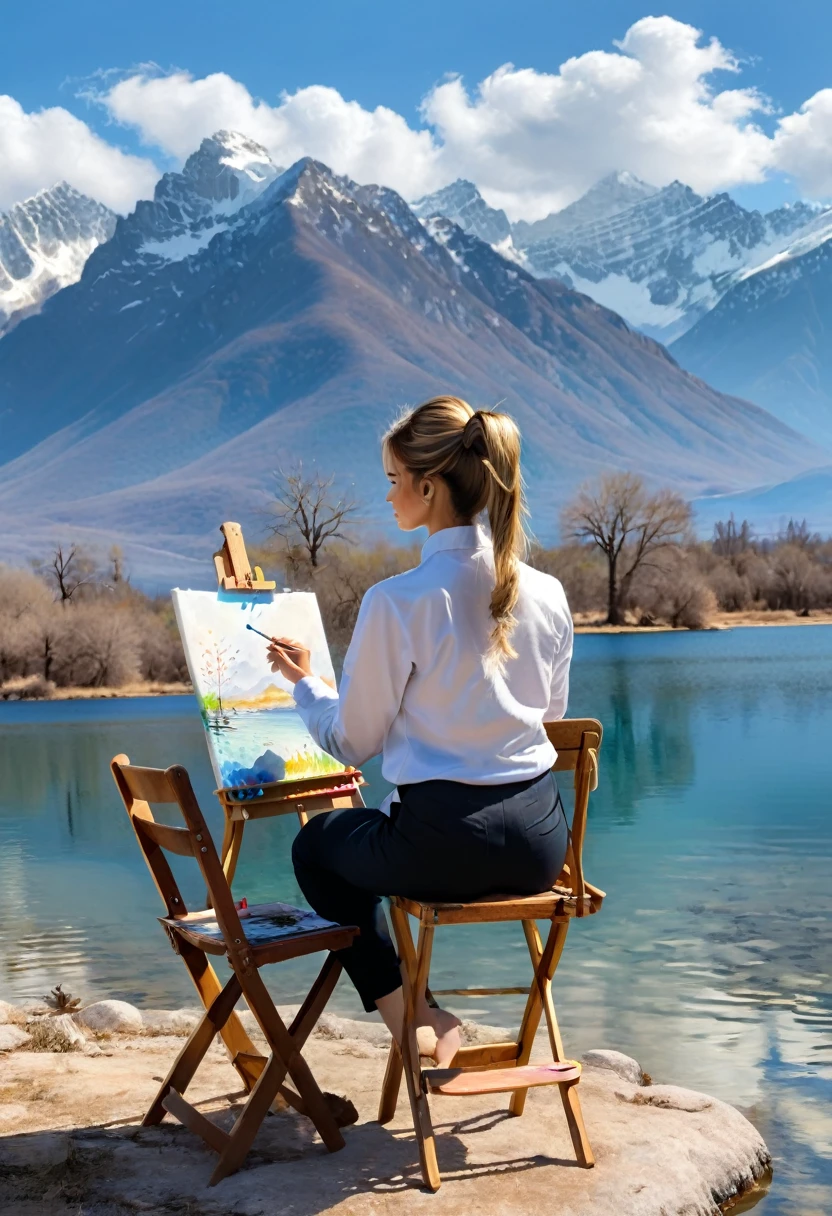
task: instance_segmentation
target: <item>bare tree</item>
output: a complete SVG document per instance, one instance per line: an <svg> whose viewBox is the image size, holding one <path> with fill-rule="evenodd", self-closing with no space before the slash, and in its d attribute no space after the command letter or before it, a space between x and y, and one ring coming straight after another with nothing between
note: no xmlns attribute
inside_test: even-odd
<svg viewBox="0 0 832 1216"><path fill-rule="evenodd" d="M129 583L129 577L125 571L125 564L123 551L120 546L114 544L109 550L110 577L112 585L116 587L124 583Z"/></svg>
<svg viewBox="0 0 832 1216"><path fill-rule="evenodd" d="M36 566L36 571L55 586L61 604L69 603L81 587L96 581L95 563L74 544L68 548L58 543L51 557Z"/></svg>
<svg viewBox="0 0 832 1216"><path fill-rule="evenodd" d="M735 557L753 547L753 535L750 523L745 519L738 527L733 512L727 521L717 521L714 526L714 531L712 543L712 551L719 556Z"/></svg>
<svg viewBox="0 0 832 1216"><path fill-rule="evenodd" d="M300 553L307 557L313 569L318 567L322 551L327 542L334 539L349 540L345 526L356 513L358 505L354 500L341 496L335 487L335 475L326 477L317 470L308 475L299 461L292 469L278 471L273 510L276 517L270 528L273 534L283 540L290 555Z"/></svg>
<svg viewBox="0 0 832 1216"><path fill-rule="evenodd" d="M622 606L636 571L648 562L650 554L661 548L683 541L689 531L691 516L689 505L678 495L666 489L649 495L640 477L627 473L610 473L602 476L596 486L586 485L579 490L574 501L565 508L562 518L564 532L575 540L596 545L604 554L607 564L607 623L616 625L622 622Z"/></svg>

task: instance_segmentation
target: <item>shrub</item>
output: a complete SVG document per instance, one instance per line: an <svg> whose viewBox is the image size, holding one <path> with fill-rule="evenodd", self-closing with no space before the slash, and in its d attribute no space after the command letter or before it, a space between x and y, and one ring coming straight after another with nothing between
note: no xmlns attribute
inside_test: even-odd
<svg viewBox="0 0 832 1216"><path fill-rule="evenodd" d="M701 629L708 627L717 608L716 596L698 566L694 556L679 549L667 549L639 571L639 577L633 584L629 605L641 617L664 620L675 628Z"/></svg>

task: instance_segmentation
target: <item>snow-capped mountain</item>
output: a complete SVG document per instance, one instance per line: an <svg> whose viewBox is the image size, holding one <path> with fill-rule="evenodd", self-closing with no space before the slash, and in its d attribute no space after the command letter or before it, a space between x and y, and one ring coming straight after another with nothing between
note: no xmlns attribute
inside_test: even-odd
<svg viewBox="0 0 832 1216"><path fill-rule="evenodd" d="M815 221L818 212L807 203L780 209L769 216L745 209L724 193L706 199L677 181L628 208L605 218L573 227L548 239L524 246L530 268L539 275L556 277L621 313L630 323L666 343L684 332L717 303L736 277L748 268L776 254L797 229Z"/></svg>
<svg viewBox="0 0 832 1216"><path fill-rule="evenodd" d="M134 213L121 224L116 234L121 253L128 244L134 255L146 260L179 261L204 248L216 234L226 228L236 213L255 199L282 171L271 160L265 148L236 132L220 131L202 141L198 150L189 157L181 172L165 173L155 188L153 201L139 201Z"/></svg>
<svg viewBox="0 0 832 1216"><path fill-rule="evenodd" d="M516 245L523 248L587 224L597 223L631 207L657 193L658 189L625 170L608 174L588 190L585 194L562 210L535 222L518 221L512 227L512 234Z"/></svg>
<svg viewBox="0 0 832 1216"><path fill-rule="evenodd" d="M504 210L489 207L474 184L464 179L458 179L447 187L420 199L412 205L413 213L424 219L440 215L459 225L462 229L495 246L499 245L511 237L511 226Z"/></svg>
<svg viewBox="0 0 832 1216"><path fill-rule="evenodd" d="M824 459L809 444L753 405L723 396L681 370L662 347L628 327L620 317L556 281L539 280L445 218L422 223L399 195L383 187L359 185L306 158L263 186L272 169L255 148L256 171L228 163L230 135L205 142L182 172L162 179L154 199L119 221L113 239L94 251L79 282L58 293L40 315L28 318L0 342L0 449L8 459L0 471L0 512L22 558L64 535L85 544L122 544L136 575L180 578L190 556L211 552L218 519L248 516L267 505L276 470L299 458L356 485L375 527L386 521L378 438L397 409L441 392L459 393L480 405L502 401L523 428L530 499L539 536L554 535L559 507L581 479L605 467L629 468L689 492L718 492L784 479ZM238 201L253 181L251 201Z"/></svg>
<svg viewBox="0 0 832 1216"><path fill-rule="evenodd" d="M64 181L14 206L6 214L0 214L0 336L25 316L38 311L45 301L57 291L77 281L91 252L113 234L117 216L106 207L81 193Z"/></svg>
<svg viewBox="0 0 832 1216"><path fill-rule="evenodd" d="M615 173L603 179L575 203L537 223L518 222L511 225L511 249L505 249L537 276L557 278L624 316L629 323L664 342L673 341L716 305L724 293L748 270L783 253L797 237L809 232L832 211L802 201L765 214L741 207L726 194L705 198L677 181L660 190L627 173ZM495 243L472 218L490 210L470 183L458 182L419 204L419 214L444 214L465 229Z"/></svg>
<svg viewBox="0 0 832 1216"><path fill-rule="evenodd" d="M799 230L789 244L761 264L741 273L713 310L673 344L673 354L687 367L725 390L754 399L784 421L832 449L832 211L826 211Z"/></svg>

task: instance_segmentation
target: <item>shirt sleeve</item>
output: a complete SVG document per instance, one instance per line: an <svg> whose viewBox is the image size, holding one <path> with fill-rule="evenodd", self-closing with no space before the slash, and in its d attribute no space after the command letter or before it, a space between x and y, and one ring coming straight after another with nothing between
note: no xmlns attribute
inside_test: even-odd
<svg viewBox="0 0 832 1216"><path fill-rule="evenodd" d="M399 711L404 691L412 669L410 646L398 612L379 584L363 597L352 639L345 658L339 694L334 692L317 676L303 678L295 686L295 698L299 714L318 745L345 764L358 766L381 751L391 725Z"/></svg>
<svg viewBox="0 0 832 1216"><path fill-rule="evenodd" d="M561 587L559 609L556 615L556 628L558 632L558 641L552 667L549 705L544 717L544 721L556 721L564 718L568 704L570 667L573 650L574 629L570 611Z"/></svg>

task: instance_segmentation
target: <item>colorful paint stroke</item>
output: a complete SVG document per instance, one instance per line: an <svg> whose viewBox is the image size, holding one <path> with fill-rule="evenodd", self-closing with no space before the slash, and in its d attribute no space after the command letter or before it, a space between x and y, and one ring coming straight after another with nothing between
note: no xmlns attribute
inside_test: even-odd
<svg viewBox="0 0 832 1216"><path fill-rule="evenodd" d="M291 684L270 669L266 640L246 628L247 623L271 637L287 636L299 640L311 650L312 670L335 688L333 668L315 595L311 593L259 593L248 597L222 591L205 592L174 589L172 598L187 661L207 737L210 755L219 788L254 786L344 771L344 765L320 749L307 730L296 709Z"/></svg>

